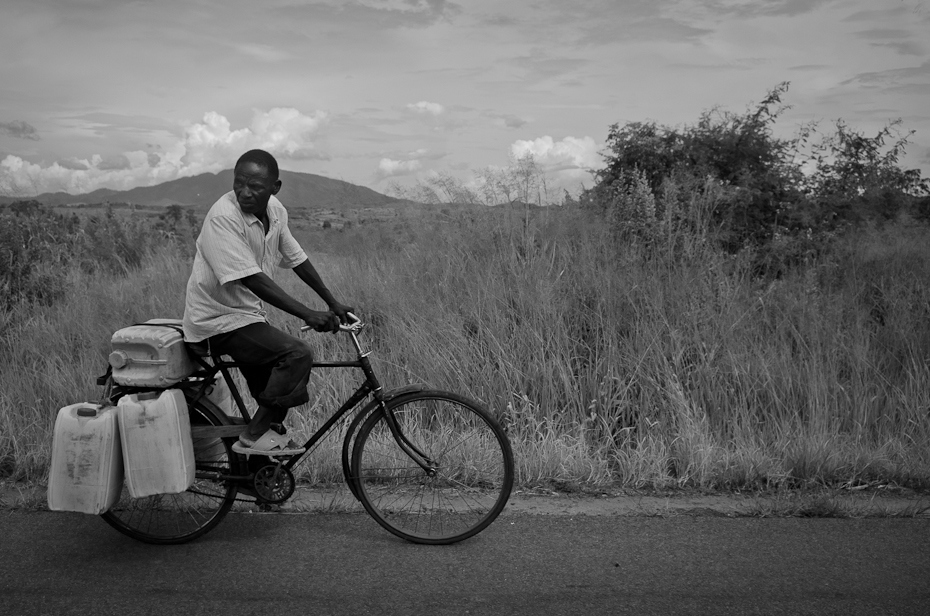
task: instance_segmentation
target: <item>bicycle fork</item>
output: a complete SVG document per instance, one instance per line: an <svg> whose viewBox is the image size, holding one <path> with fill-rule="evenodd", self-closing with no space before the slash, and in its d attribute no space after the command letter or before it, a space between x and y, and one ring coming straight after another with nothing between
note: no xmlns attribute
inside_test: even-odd
<svg viewBox="0 0 930 616"><path fill-rule="evenodd" d="M434 461L416 447L402 432L392 412L388 409L382 394L382 386L373 371L369 358L371 351L363 349L356 333L351 331L351 338L358 354L360 365L372 390L373 396L377 400L380 411L384 414L388 426L394 438L401 450L417 463L429 477L435 476L438 468Z"/></svg>
<svg viewBox="0 0 930 616"><path fill-rule="evenodd" d="M385 414L385 419L392 434L399 447L413 460L420 466L429 477L433 477L437 474L438 468L435 462L431 459L411 442L401 430L393 413L384 402L379 400L379 404L381 411Z"/></svg>

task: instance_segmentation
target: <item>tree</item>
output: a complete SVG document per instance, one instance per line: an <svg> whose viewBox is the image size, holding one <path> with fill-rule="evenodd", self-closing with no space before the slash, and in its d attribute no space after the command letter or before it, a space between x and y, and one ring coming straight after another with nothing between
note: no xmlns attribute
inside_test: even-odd
<svg viewBox="0 0 930 616"><path fill-rule="evenodd" d="M413 186L405 186L396 181L390 184L388 192L397 198L435 205L469 204L495 205L520 203L542 205L550 205L549 184L545 169L538 162L531 152L519 157L510 156L509 166L502 168L487 167L474 172L474 182L470 185L449 173L437 172L415 182Z"/></svg>
<svg viewBox="0 0 930 616"><path fill-rule="evenodd" d="M418 179L413 186L406 186L395 181L390 184L388 192L397 198L431 205L454 204L471 204L479 202L476 194L462 183L462 181L448 173L438 172L422 180Z"/></svg>

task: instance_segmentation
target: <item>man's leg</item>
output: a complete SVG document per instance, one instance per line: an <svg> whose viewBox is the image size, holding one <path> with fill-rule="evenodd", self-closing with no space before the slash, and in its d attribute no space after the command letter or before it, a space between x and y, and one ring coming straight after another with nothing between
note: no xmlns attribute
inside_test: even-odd
<svg viewBox="0 0 930 616"><path fill-rule="evenodd" d="M259 405L244 433L247 438L253 441L257 439L270 429L271 425L275 423L283 423L287 413L287 409Z"/></svg>
<svg viewBox="0 0 930 616"><path fill-rule="evenodd" d="M301 339L289 335L265 323L257 323L210 338L210 349L215 354L229 355L234 361L245 364L240 370L248 383L251 395L260 403L244 434L252 441L267 432L272 423L283 422L290 407L306 403L309 399L307 386L312 363L312 351L310 345Z"/></svg>

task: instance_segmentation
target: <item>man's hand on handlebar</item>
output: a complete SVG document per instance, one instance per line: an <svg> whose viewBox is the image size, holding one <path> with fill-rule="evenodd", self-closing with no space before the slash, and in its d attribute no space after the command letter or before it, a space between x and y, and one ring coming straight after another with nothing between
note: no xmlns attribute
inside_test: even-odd
<svg viewBox="0 0 930 616"><path fill-rule="evenodd" d="M310 313L303 319L307 326L312 329L319 332L330 332L339 333L340 318L334 312L326 311L310 311Z"/></svg>
<svg viewBox="0 0 930 616"><path fill-rule="evenodd" d="M354 308L336 301L329 305L331 312L337 316L341 323L346 324L350 323L349 313L354 312Z"/></svg>

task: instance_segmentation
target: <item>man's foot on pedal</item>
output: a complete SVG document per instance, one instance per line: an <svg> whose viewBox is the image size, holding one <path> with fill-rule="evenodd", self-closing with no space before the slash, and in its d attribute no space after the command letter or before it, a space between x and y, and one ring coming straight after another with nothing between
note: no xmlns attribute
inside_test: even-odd
<svg viewBox="0 0 930 616"><path fill-rule="evenodd" d="M300 446L285 436L273 430L269 429L266 433L257 439L253 440L244 432L232 447L234 452L246 455L264 455L269 457L298 455L306 451L305 447Z"/></svg>

